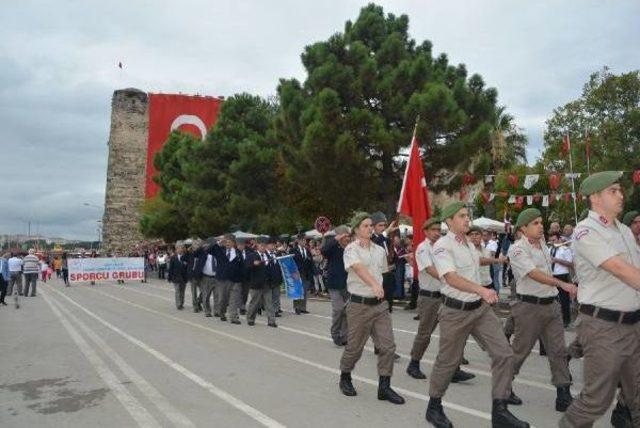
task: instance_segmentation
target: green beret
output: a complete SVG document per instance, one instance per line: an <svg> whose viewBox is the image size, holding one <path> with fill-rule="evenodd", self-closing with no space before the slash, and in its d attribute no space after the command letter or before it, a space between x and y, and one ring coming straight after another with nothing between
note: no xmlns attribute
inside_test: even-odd
<svg viewBox="0 0 640 428"><path fill-rule="evenodd" d="M588 196L601 191L613 184L619 181L622 176L622 172L618 171L603 171L591 175L584 180L580 185L579 192L583 195Z"/></svg>
<svg viewBox="0 0 640 428"><path fill-rule="evenodd" d="M540 210L536 208L527 208L520 213L517 219L516 224L516 228L527 225L537 218L542 216Z"/></svg>
<svg viewBox="0 0 640 428"><path fill-rule="evenodd" d="M461 201L456 201L458 202L453 202L446 206L443 210L441 214L440 218L444 220L445 219L452 218L457 212L466 207L465 203Z"/></svg>
<svg viewBox="0 0 640 428"><path fill-rule="evenodd" d="M626 225L626 226L630 226L636 217L640 216L640 212L634 210L626 213L623 218L622 223Z"/></svg>
<svg viewBox="0 0 640 428"><path fill-rule="evenodd" d="M364 220L368 218L371 219L372 217L369 213L365 212L356 212L353 216L350 221L350 226L354 229L358 227Z"/></svg>
<svg viewBox="0 0 640 428"><path fill-rule="evenodd" d="M480 227L471 225L473 226L470 226L469 231L466 233L469 234L475 232L482 233L482 229Z"/></svg>
<svg viewBox="0 0 640 428"><path fill-rule="evenodd" d="M387 223L387 219L384 213L377 211L379 212L374 212L371 216L372 222L374 225L383 222Z"/></svg>
<svg viewBox="0 0 640 428"><path fill-rule="evenodd" d="M582 221L587 218L589 211L588 209L584 209L581 213L579 217L578 218L578 222Z"/></svg>
<svg viewBox="0 0 640 428"><path fill-rule="evenodd" d="M441 223L441 220L437 217L434 216L427 220L425 222L423 225L423 230L425 230L431 227L432 225Z"/></svg>

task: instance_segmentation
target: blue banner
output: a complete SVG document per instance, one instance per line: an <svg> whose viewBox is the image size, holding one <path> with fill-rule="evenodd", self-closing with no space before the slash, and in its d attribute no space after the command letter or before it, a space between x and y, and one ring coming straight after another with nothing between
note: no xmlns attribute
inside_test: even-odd
<svg viewBox="0 0 640 428"><path fill-rule="evenodd" d="M287 255L289 256L278 257L277 259L280 265L286 289L286 295L288 299L295 300L301 299L304 297L303 286L293 255Z"/></svg>

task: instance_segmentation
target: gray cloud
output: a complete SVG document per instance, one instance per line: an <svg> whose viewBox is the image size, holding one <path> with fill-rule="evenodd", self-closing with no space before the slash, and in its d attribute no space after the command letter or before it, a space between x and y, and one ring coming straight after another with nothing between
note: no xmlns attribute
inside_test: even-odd
<svg viewBox="0 0 640 428"><path fill-rule="evenodd" d="M3 120L0 129L0 176L5 184L0 212L0 233L22 233L30 220L42 234L93 239L100 210L82 205L86 202L102 206L104 197L111 95L114 89L133 86L152 92L227 95L244 90L266 96L273 94L279 77L305 78L299 58L304 46L343 30L345 20L354 19L365 1L342 1L304 2L289 0L275 2L249 1L227 2L195 1L149 1L76 2L68 1L53 2L41 1L1 2L0 12L4 18L0 33L0 113ZM597 1L565 2L560 1L516 2L507 0L478 2L402 1L380 1L387 12L410 15L410 34L418 40L431 39L436 53L446 52L453 63L465 63L469 72L482 74L488 86L498 87L501 104L505 104L530 137L529 157L533 159L541 151L544 122L554 108L578 97L589 74L608 64L615 73L638 68L640 54L635 45L640 35L640 4L632 0L612 2ZM125 64L122 71L115 67L120 60Z"/></svg>

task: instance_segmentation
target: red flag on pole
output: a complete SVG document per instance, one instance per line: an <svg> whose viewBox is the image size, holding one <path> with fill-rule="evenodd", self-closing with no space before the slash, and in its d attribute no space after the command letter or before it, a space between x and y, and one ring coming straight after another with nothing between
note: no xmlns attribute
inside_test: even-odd
<svg viewBox="0 0 640 428"><path fill-rule="evenodd" d="M412 218L413 228L413 246L414 250L426 238L422 227L424 223L431 215L428 191L422 162L420 156L419 149L419 145L414 133L412 140L408 162L407 163L402 186L397 211Z"/></svg>
<svg viewBox="0 0 640 428"><path fill-rule="evenodd" d="M563 138L563 145L562 149L564 154L566 155L570 150L570 142L569 135L567 134L565 134Z"/></svg>

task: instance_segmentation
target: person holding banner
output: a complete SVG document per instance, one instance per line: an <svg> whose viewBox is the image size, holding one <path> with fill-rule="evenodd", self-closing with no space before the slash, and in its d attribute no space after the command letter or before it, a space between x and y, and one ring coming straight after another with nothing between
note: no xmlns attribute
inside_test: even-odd
<svg viewBox="0 0 640 428"><path fill-rule="evenodd" d="M454 426L443 411L442 401L453 375L459 366L468 337L471 334L481 346L488 351L492 361L492 427L529 428L529 424L516 418L507 408L507 404L517 401L510 401L513 373L513 352L505 336L502 332L501 324L491 306L498 302L498 295L494 290L483 287L480 283L480 259L466 235L469 229L470 218L466 203L459 201L451 203L442 210L441 217L447 224L449 232L435 243L433 252L435 267L443 283L442 293L443 301L439 312L440 338L438 354L431 373L429 393L430 398L425 418L437 428L448 428Z"/></svg>
<svg viewBox="0 0 640 428"><path fill-rule="evenodd" d="M187 257L185 254L185 248L183 244L176 244L176 253L170 258L168 273L168 280L173 283L175 290L175 302L177 310L182 310L184 305L185 290L187 281L188 265Z"/></svg>
<svg viewBox="0 0 640 428"><path fill-rule="evenodd" d="M388 270L387 256L383 248L372 242L373 225L371 216L367 213L361 212L355 214L351 222L356 239L345 247L344 254L344 266L347 271L347 289L351 295L346 308L348 331L347 342L340 363L341 373L339 387L345 396L355 396L357 393L352 383L351 373L361 356L368 338L373 337L379 350L378 363L379 384L378 389L378 399L388 401L394 404L404 404L405 400L390 387L390 379L392 375L396 347L394 341L391 316L384 299L383 276Z"/></svg>
<svg viewBox="0 0 640 428"><path fill-rule="evenodd" d="M299 234L296 240L296 244L292 252L303 284L303 298L294 301L295 314L308 314L307 307L307 299L308 291L313 283L313 259L310 250L306 244L305 239L303 234Z"/></svg>
<svg viewBox="0 0 640 428"><path fill-rule="evenodd" d="M268 327L277 327L272 301L272 291L268 281L269 279L268 273L269 259L265 246L267 239L259 236L255 251L247 251L246 255L245 266L249 280L250 287L249 294L249 304L247 310L247 323L250 327L255 325L255 320L261 301L267 313L268 323Z"/></svg>

